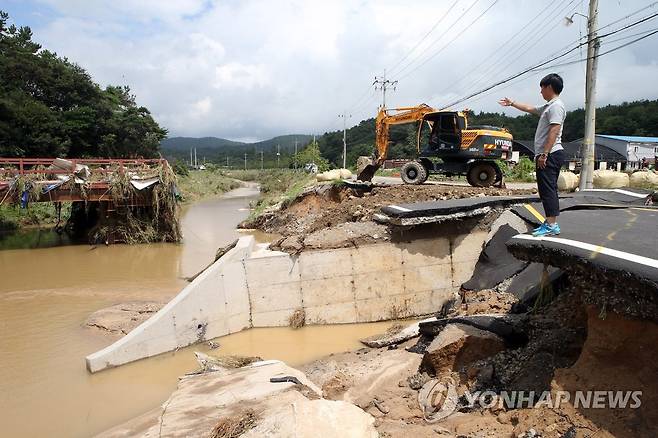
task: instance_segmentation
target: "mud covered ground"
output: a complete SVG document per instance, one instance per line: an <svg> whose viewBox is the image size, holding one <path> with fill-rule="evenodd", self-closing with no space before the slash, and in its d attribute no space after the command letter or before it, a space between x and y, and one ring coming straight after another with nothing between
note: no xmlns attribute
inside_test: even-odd
<svg viewBox="0 0 658 438"><path fill-rule="evenodd" d="M333 355L305 365L302 369L313 382L323 389L324 397L352 402L376 418L375 425L381 437L500 437L519 438L650 437L657 420L655 411L656 385L648 373L655 371L656 353L645 348L652 343L645 338L658 333L654 323L627 320L615 314L601 320L598 310L583 304L581 290L575 285L565 287L555 301L545 308L520 316L519 323L529 339L521 346L505 348L493 356L450 369L432 370L425 366L426 356L413 352L423 341L423 336L384 348L364 348L357 351ZM540 394L547 392L556 398L556 391L633 390L643 389L641 409L590 409L575 408L573 402L552 406L538 400ZM454 382L459 399L453 414L436 421L428 421L420 405L424 385L431 379ZM492 406L468 406L464 393L486 392L499 394L503 391L535 391L534 408L510 408L497 403ZM512 297L492 291L483 291L473 295L451 315L468 315L489 307L489 313L508 313ZM650 365L638 371L636 359Z"/></svg>
<svg viewBox="0 0 658 438"><path fill-rule="evenodd" d="M292 252L300 251L304 248L314 249L327 248L336 248L388 239L388 227L372 222L373 215L380 212L381 208L386 205L476 197L481 196L501 196L531 194L534 190L465 187L432 185L407 185L375 186L370 190L361 190L335 184L324 184L311 187L291 202L274 206L256 218L243 222L239 227L257 229L282 236L279 241L272 243L271 248Z"/></svg>

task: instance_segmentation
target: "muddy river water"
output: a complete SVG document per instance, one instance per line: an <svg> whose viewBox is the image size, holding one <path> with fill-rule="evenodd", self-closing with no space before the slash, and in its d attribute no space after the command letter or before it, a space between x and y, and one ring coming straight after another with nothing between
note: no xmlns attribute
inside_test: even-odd
<svg viewBox="0 0 658 438"><path fill-rule="evenodd" d="M195 346L94 374L86 372L84 357L112 342L113 338L83 325L88 315L99 309L126 301L143 300L167 301L188 283L181 278L197 273L212 260L218 247L226 245L241 234L234 227L249 214L249 203L258 196L257 186L238 189L219 199L200 202L185 209L182 221L184 244L170 244L97 246L75 245L41 248L0 250L0 437L84 437L93 435L160 405L176 387L177 377L196 368L193 351L208 351L206 346ZM333 352L344 351L358 347L359 338L383 331L390 323L306 327L296 331L288 328L253 329L218 339L220 347L211 354L240 354L282 359L292 365L298 365Z"/></svg>

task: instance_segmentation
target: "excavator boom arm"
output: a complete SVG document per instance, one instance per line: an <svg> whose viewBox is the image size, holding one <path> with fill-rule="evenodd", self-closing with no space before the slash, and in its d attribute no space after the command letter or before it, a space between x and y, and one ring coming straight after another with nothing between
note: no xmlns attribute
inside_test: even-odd
<svg viewBox="0 0 658 438"><path fill-rule="evenodd" d="M375 134L376 139L377 157L374 164L378 167L385 161L388 155L389 145L389 132L390 126L415 122L423 119L426 114L437 110L425 104L412 107L404 107L389 109L381 108L376 119L376 130ZM396 112L392 114L388 112Z"/></svg>

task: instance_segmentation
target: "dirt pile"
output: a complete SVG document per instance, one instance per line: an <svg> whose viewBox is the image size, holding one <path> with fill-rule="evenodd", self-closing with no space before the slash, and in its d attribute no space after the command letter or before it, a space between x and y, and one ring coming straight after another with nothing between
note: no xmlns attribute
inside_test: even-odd
<svg viewBox="0 0 658 438"><path fill-rule="evenodd" d="M354 188L339 184L322 184L309 188L294 200L286 204L282 204L265 212L257 218L242 222L240 228L253 228L283 236L278 242L273 243L272 248L292 252L299 251L303 248L337 248L363 243L372 243L378 240L385 240L390 237L386 227L372 222L373 215L386 205L465 198L480 196L498 196L528 194L532 190L520 190L432 185L409 185L373 186L367 190Z"/></svg>
<svg viewBox="0 0 658 438"><path fill-rule="evenodd" d="M87 327L100 330L105 333L119 337L125 335L157 312L164 304L159 302L127 302L99 310L90 315L84 324Z"/></svg>

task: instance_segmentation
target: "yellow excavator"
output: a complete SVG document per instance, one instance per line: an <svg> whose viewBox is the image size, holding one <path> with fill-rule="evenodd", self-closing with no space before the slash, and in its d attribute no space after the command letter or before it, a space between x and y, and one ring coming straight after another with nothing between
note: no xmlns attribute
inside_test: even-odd
<svg viewBox="0 0 658 438"><path fill-rule="evenodd" d="M512 136L506 129L489 126L477 126L469 127L466 112L450 111L439 111L425 104L416 106L388 109L381 107L376 118L376 156L371 164L367 165L356 178L362 181L371 181L377 171L387 158L389 149L389 129L391 125L405 124L420 121L417 136L418 159L405 163L401 170L401 179L408 184L423 184L430 174L457 175L465 175L471 186L486 187L502 182L502 172L495 160L499 159L508 160L512 158ZM421 140L423 144L421 151Z"/></svg>

